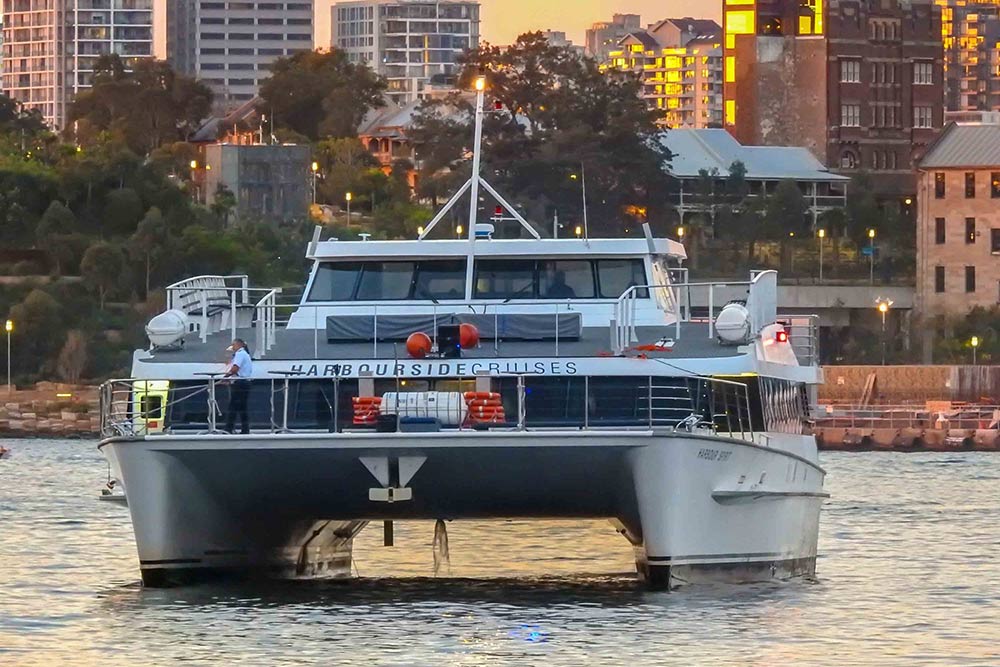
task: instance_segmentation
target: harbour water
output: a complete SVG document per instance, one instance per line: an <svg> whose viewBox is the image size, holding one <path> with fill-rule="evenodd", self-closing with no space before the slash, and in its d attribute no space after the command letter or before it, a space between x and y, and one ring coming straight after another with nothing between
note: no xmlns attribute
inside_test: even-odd
<svg viewBox="0 0 1000 667"><path fill-rule="evenodd" d="M1000 455L993 453L925 454L825 454L830 499L823 512L817 580L774 585L691 588L668 594L647 592L634 581L631 548L604 522L456 522L448 525L450 563L441 563L434 577L433 521L397 525L395 548L382 548L380 526L363 532L355 549L359 579L343 582L296 582L150 590L140 588L127 509L96 500L107 469L93 441L14 441L12 458L0 461L0 665L338 665L708 665L1000 665Z"/></svg>

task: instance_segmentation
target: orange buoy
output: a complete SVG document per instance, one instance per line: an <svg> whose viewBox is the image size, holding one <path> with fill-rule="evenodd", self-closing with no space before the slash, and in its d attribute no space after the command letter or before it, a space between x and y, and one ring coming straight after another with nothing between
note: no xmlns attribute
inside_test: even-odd
<svg viewBox="0 0 1000 667"><path fill-rule="evenodd" d="M408 337L406 343L406 348L409 355L413 358L420 359L425 357L431 350L432 346L432 342L429 336L423 332L415 332Z"/></svg>
<svg viewBox="0 0 1000 667"><path fill-rule="evenodd" d="M477 347L480 341L480 335L477 327L469 323L461 323L459 329L459 337L460 347L463 349L471 349Z"/></svg>

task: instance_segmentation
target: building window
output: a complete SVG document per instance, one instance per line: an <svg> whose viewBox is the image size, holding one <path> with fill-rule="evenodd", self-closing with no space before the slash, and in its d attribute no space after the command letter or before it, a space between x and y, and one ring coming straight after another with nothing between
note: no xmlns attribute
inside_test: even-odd
<svg viewBox="0 0 1000 667"><path fill-rule="evenodd" d="M840 61L840 72L841 76L840 81L844 83L860 83L860 73L861 69L859 60L855 59L845 59Z"/></svg>
<svg viewBox="0 0 1000 667"><path fill-rule="evenodd" d="M860 109L860 105L856 104L843 104L841 108L842 112L841 125L847 127L860 127L860 118L861 114Z"/></svg>
<svg viewBox="0 0 1000 667"><path fill-rule="evenodd" d="M993 172L991 175L991 198L1000 198L1000 172Z"/></svg>
<svg viewBox="0 0 1000 667"><path fill-rule="evenodd" d="M965 289L966 293L974 293L976 290L976 275L975 266L965 266Z"/></svg>
<svg viewBox="0 0 1000 667"><path fill-rule="evenodd" d="M974 244L976 241L976 220L973 216L965 219L965 232L966 244Z"/></svg>
<svg viewBox="0 0 1000 667"><path fill-rule="evenodd" d="M913 110L913 126L916 128L933 128L933 108L929 106L915 106Z"/></svg>
<svg viewBox="0 0 1000 667"><path fill-rule="evenodd" d="M991 254L996 255L1000 255L1000 229L994 228L991 231Z"/></svg>
<svg viewBox="0 0 1000 667"><path fill-rule="evenodd" d="M936 172L934 177L935 181L935 199L944 199L946 195L945 178L945 174L942 172Z"/></svg>
<svg viewBox="0 0 1000 667"><path fill-rule="evenodd" d="M913 83L923 85L933 85L933 63L929 62L922 62L918 61L913 63Z"/></svg>
<svg viewBox="0 0 1000 667"><path fill-rule="evenodd" d="M843 152L840 160L842 169L853 169L857 167L857 155L852 151L848 150Z"/></svg>
<svg viewBox="0 0 1000 667"><path fill-rule="evenodd" d="M976 183L975 172L965 172L965 198L975 198L976 194Z"/></svg>
<svg viewBox="0 0 1000 667"><path fill-rule="evenodd" d="M934 271L935 293L945 293L945 268L942 266L936 266Z"/></svg>
<svg viewBox="0 0 1000 667"><path fill-rule="evenodd" d="M935 242L938 244L944 244L946 240L945 218L939 217L935 219Z"/></svg>

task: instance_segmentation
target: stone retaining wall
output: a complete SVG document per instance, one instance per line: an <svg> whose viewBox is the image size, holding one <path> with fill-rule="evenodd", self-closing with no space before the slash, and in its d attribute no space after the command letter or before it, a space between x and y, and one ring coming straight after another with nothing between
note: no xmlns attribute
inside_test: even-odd
<svg viewBox="0 0 1000 667"><path fill-rule="evenodd" d="M71 437L98 436L100 425L98 388L48 383L40 383L31 389L21 389L8 394L5 388L0 388L0 434L9 437ZM57 396L57 394L70 394L70 396Z"/></svg>

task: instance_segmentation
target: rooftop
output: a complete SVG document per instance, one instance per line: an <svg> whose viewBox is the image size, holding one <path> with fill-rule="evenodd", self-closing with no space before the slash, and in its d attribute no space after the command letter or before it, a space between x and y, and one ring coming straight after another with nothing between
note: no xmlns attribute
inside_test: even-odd
<svg viewBox="0 0 1000 667"><path fill-rule="evenodd" d="M662 135L661 142L674 154L667 171L676 178L698 178L700 170L726 175L734 161L742 162L746 168L748 180L787 180L829 182L849 182L849 178L832 173L818 161L808 149L799 147L743 146L725 129L682 129L670 129Z"/></svg>
<svg viewBox="0 0 1000 667"><path fill-rule="evenodd" d="M946 168L956 168L995 167L1000 166L1000 122L995 123L952 123L946 126L939 137L930 147L918 166L923 169Z"/></svg>

